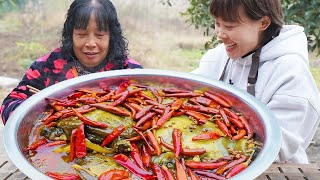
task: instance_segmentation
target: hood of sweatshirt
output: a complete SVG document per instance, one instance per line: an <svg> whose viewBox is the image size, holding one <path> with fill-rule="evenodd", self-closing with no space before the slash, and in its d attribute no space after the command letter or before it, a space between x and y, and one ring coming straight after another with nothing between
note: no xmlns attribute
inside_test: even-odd
<svg viewBox="0 0 320 180"><path fill-rule="evenodd" d="M293 25L284 25L279 35L268 43L262 48L262 51L260 57L260 62L276 59L282 56L292 54L296 54L300 56L304 61L304 62L308 64L308 50L306 44L307 44L307 40L304 32L304 28L299 26Z"/></svg>

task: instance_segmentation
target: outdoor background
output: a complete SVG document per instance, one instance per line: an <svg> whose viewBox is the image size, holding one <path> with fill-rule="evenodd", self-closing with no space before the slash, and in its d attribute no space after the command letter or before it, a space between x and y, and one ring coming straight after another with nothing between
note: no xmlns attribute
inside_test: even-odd
<svg viewBox="0 0 320 180"><path fill-rule="evenodd" d="M154 68L188 72L196 68L200 59L205 51L204 44L212 38L204 35L201 29L196 29L191 25L185 22L187 17L182 17L180 13L186 10L189 0L175 0L171 2L172 6L165 5L158 0L112 0L116 7L125 35L129 41L130 57L138 61L146 68ZM59 46L60 42L60 36L66 12L72 0L42 0L34 1L30 0L23 8L14 7L11 9L5 9L0 7L0 76L21 79L26 70L35 59L44 55ZM320 158L318 154L320 151L320 130L318 130L314 140L308 150L310 161L320 163ZM316 57L317 52L310 53L310 68L317 83L320 90L320 57ZM0 105L12 88L5 88L0 86Z"/></svg>

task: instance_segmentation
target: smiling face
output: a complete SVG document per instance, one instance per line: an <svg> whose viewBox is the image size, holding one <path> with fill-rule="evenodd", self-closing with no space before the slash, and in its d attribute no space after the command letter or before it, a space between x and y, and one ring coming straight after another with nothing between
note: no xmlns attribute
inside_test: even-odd
<svg viewBox="0 0 320 180"><path fill-rule="evenodd" d="M94 15L91 15L87 26L86 29L74 29L73 32L73 50L77 58L81 63L84 66L89 68L94 67L101 63L106 57L108 53L109 47L110 36L109 32L104 31L100 31L97 25Z"/></svg>
<svg viewBox="0 0 320 180"><path fill-rule="evenodd" d="M235 59L243 56L250 52L255 50L260 46L261 38L262 40L264 30L269 26L270 22L268 22L269 18L265 16L259 20L252 20L245 14L244 10L240 6L239 11L239 16L241 20L240 22L229 22L225 21L221 18L217 17L215 19L215 31L218 37L224 44L228 55L231 59Z"/></svg>

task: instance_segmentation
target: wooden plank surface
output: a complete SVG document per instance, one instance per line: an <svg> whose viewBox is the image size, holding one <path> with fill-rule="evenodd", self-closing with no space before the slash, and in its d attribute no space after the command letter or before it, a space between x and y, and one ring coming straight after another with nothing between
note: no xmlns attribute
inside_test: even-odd
<svg viewBox="0 0 320 180"><path fill-rule="evenodd" d="M255 179L259 180L263 180L265 179L272 180L319 180L320 178L320 170L318 164L295 164L288 163L284 164L273 164L262 174L257 178Z"/></svg>

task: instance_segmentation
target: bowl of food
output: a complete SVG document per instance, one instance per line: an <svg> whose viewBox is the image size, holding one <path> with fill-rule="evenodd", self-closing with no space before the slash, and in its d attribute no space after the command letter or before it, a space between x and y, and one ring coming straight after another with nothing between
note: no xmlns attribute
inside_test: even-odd
<svg viewBox="0 0 320 180"><path fill-rule="evenodd" d="M87 75L65 81L49 87L32 96L19 106L10 117L4 129L4 144L6 152L11 160L24 174L33 179L67 178L72 179L109 179L110 177L155 179L168 176L177 177L193 176L223 179L253 179L257 177L270 166L277 156L280 149L281 132L275 117L263 104L247 93L232 86L218 81L214 81L194 74L172 71L148 69L118 70Z"/></svg>

